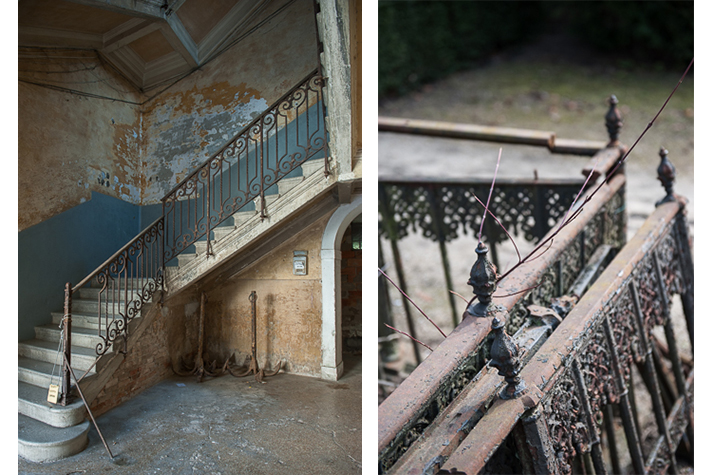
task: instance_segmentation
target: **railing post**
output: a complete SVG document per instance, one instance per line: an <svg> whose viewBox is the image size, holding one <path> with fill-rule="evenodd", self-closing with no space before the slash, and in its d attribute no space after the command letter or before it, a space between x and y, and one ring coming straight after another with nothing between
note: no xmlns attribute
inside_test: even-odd
<svg viewBox="0 0 710 475"><path fill-rule="evenodd" d="M72 291L70 283L68 281L65 285L64 306L64 315L62 321L62 332L63 344L62 351L64 355L62 367L62 375L60 393L60 404L65 407L69 401L70 379L71 349L71 295Z"/></svg>

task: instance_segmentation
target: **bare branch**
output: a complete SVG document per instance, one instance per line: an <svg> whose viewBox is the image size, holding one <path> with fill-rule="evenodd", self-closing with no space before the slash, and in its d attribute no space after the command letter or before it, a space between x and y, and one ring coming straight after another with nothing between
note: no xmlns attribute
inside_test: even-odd
<svg viewBox="0 0 710 475"><path fill-rule="evenodd" d="M491 197L494 189L496 179L502 153L502 146L499 150L499 153L495 170L488 197L483 216L481 220L481 223L479 231L478 238L479 243L481 242L483 226L490 202Z"/></svg>
<svg viewBox="0 0 710 475"><path fill-rule="evenodd" d="M441 330L439 326L430 319L403 290L396 285L392 280L382 269L378 268L378 271L409 301L428 321L446 338L446 334Z"/></svg>
<svg viewBox="0 0 710 475"><path fill-rule="evenodd" d="M397 329L385 323L384 325L392 330L401 334L409 338L415 342L420 344L425 347L431 351L433 351L433 349L424 343L420 341L403 331Z"/></svg>

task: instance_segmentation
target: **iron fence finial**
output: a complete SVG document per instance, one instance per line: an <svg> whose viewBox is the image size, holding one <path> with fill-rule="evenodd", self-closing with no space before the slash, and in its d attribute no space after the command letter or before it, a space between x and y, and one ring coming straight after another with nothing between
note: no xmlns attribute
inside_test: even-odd
<svg viewBox="0 0 710 475"><path fill-rule="evenodd" d="M623 125L622 118L617 106L618 102L619 102L615 95L612 94L609 99L608 102L610 106L608 111L605 116L605 123L608 133L610 142L607 145L607 147L619 146L619 136L620 130Z"/></svg>
<svg viewBox="0 0 710 475"><path fill-rule="evenodd" d="M473 293L478 297L478 302L469 306L467 309L468 313L477 317L486 317L490 310L489 307L491 302L491 298L497 287L497 271L495 265L487 258L488 248L483 242L479 242L476 251L478 256L470 271L470 278L467 284L473 287Z"/></svg>
<svg viewBox="0 0 710 475"><path fill-rule="evenodd" d="M657 177L666 192L666 195L663 199L656 202L656 207L667 202L671 202L676 200L673 189L676 173L673 165L668 158L668 152L665 148L661 147L659 154L661 160L657 170Z"/></svg>
<svg viewBox="0 0 710 475"><path fill-rule="evenodd" d="M519 375L522 365L522 352L518 346L508 334L505 329L505 324L508 314L504 308L499 308L494 311L494 317L492 323L492 329L495 335L491 348L491 356L490 365L498 370L498 374L504 377L507 385L500 393L501 399L510 399L519 397L524 392L526 385Z"/></svg>

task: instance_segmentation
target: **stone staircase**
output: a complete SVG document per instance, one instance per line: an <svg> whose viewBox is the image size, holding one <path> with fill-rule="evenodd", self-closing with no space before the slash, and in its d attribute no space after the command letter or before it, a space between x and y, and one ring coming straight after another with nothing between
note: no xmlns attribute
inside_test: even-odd
<svg viewBox="0 0 710 475"><path fill-rule="evenodd" d="M80 452L87 446L90 425L84 405L78 394L68 406L53 405L46 400L50 383L59 384L61 368L61 355L58 351L61 333L59 326L64 312L52 312L52 323L36 327L34 339L18 343L18 455L35 462L45 462L70 456ZM90 405L123 359L113 357L122 344L120 339L116 341L108 352L97 360L96 345L102 341L97 332L99 324L97 296L100 289L93 282L90 287L80 289L72 301L72 347L71 364L78 378L90 370L80 385ZM314 174L323 172L324 158L307 160L301 167L302 175L279 180L270 190L272 194L265 195L267 212L270 205L278 200L287 200L299 194L299 189L310 185L303 182ZM257 197L253 209L238 212L215 229L212 243L224 244L239 237L239 229L251 220L260 221L261 202ZM179 268L189 265L198 258L206 256L207 239L194 243L194 252L185 251L172 262ZM135 337L139 325L144 324L140 314L134 318L129 327L129 334Z"/></svg>
<svg viewBox="0 0 710 475"><path fill-rule="evenodd" d="M18 454L29 460L39 462L54 460L78 453L85 448L88 442L89 422L86 418L86 410L80 397L76 396L68 406L55 405L46 401L50 383L60 384L62 358L59 347L62 332L59 326L64 312L52 312L52 323L35 327L35 339L18 343ZM108 358L100 358L97 363L96 345L102 341L97 332L99 322L97 296L99 288L86 288L78 291L72 302L72 342L71 365L78 378L88 372L82 383L82 388L90 382L102 368L102 364Z"/></svg>
<svg viewBox="0 0 710 475"><path fill-rule="evenodd" d="M315 174L324 172L324 158L306 160L300 167L302 175L281 179L265 192L264 198L267 215L269 207L279 199L288 199L289 192L302 183L309 177ZM243 211L239 211L212 230L213 234L210 243L212 247L217 243L222 243L235 237L236 232L252 219L260 219L261 198L257 197L253 202L254 206L245 206ZM179 269L188 266L201 256L205 256L207 252L207 239L204 237L175 258Z"/></svg>

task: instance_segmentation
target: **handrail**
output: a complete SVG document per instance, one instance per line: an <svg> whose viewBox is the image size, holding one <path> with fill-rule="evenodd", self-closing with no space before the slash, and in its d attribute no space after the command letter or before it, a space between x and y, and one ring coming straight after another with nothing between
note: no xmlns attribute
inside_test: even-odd
<svg viewBox="0 0 710 475"><path fill-rule="evenodd" d="M599 416L607 404L619 405L634 473L648 473L674 466L674 453L685 431L692 442L693 424L693 370L682 367L670 314L671 295L692 292L692 276L682 262L689 249L684 230L684 203L676 201L660 205L612 262L527 364L519 372L529 389L521 398L496 400L446 461L437 461L444 473L478 473L488 463L518 422L522 420L526 440L519 445L518 451L530 446L528 460L536 466L547 464L553 473L568 473L574 457L590 454L596 473L605 473L600 446L603 427ZM640 428L635 420L631 368L634 363L638 365L651 397L658 435L653 452L644 459L641 445ZM669 350L672 369L670 376L656 371L654 362L655 340L651 335L656 326L663 326ZM673 410L665 410L660 389L676 394L672 400ZM518 454L521 460L526 460L525 454Z"/></svg>
<svg viewBox="0 0 710 475"><path fill-rule="evenodd" d="M423 363L419 365L399 387L379 405L378 451L382 468L386 471L418 436L426 425L455 397L463 384L478 373L485 351L482 346L491 330L491 321L487 318L465 317L462 321ZM508 309L511 317L507 323L508 332L514 333L525 318L525 306L536 302L537 295L543 295L547 301L557 293L555 280L561 280L563 270L557 269L562 264L571 264L573 260L567 253L575 251L573 244L580 240L586 243L586 251L576 250L590 254L594 251L588 239L603 240L608 236L590 236L599 232L585 234L585 227L590 226L604 229L606 221L614 214L614 198L620 197L626 180L624 175L617 175L604 185L571 225L561 230L548 250L535 260L535 264L521 269L505 278L499 284L495 303ZM532 289L522 294L518 292L522 289ZM615 238L623 243L624 235ZM619 226L608 226L620 232ZM538 282L544 282L539 288L535 288Z"/></svg>
<svg viewBox="0 0 710 475"><path fill-rule="evenodd" d="M248 130L259 122L273 110L275 106L272 106L271 108L267 109L245 126L229 141L218 151L213 154L210 158L206 160L191 173L176 185L168 192L164 196L160 201L164 201L192 178L203 168L207 166L215 158L224 152L234 142ZM277 105L284 101L304 83L318 74L318 67L312 71L303 79L294 86L286 93L273 103Z"/></svg>
<svg viewBox="0 0 710 475"><path fill-rule="evenodd" d="M117 251L103 263L96 268L96 269L77 284L73 286L71 290L73 294L85 285L99 273L103 269L106 267L120 255L127 250L130 246L134 244L151 229L158 226L158 222L163 220L163 217L161 216L143 230L138 235Z"/></svg>
<svg viewBox="0 0 710 475"><path fill-rule="evenodd" d="M195 170L163 197L162 202L166 228L164 252L164 263L168 262L202 237L207 235L207 255L211 254L210 233L219 224L254 200L259 199L261 219L266 218L265 191L285 176L319 153L323 153L325 174L329 173L327 154L327 134L325 124L325 107L322 88L325 80L314 70L253 121L208 160Z"/></svg>
<svg viewBox="0 0 710 475"><path fill-rule="evenodd" d="M205 234L233 214L257 196L261 197L262 216L264 216L264 191L307 160L323 152L325 175L329 173L327 154L327 134L325 124L325 105L322 88L326 84L317 67L269 108L254 119L209 159L191 173L162 198L163 214L73 287L68 282L65 287L65 305L63 322L65 333L71 330L72 296L95 280L98 284L96 303L88 304L90 308L87 312L98 312L98 333L101 340L96 346L96 352L99 357L107 352L117 338L123 337L125 343L122 351L126 352L128 324L164 285L166 262ZM167 230L176 230L176 225L193 220L197 230L199 221L196 215L189 215L192 204L205 210L200 231L181 241L177 251L172 247L167 252ZM225 198L225 191L232 191L232 166L238 178L243 167L247 170L246 180L237 179L236 188L243 196ZM60 397L61 404L67 403L69 377L65 367ZM186 201L188 210L187 219L176 214L177 201ZM254 141L255 149L240 155L238 142ZM70 335L64 338L63 352L69 365L71 351ZM212 207L219 207L217 215L212 217ZM258 172L249 169L254 163L258 164ZM239 189L244 180L248 190ZM223 200L232 198L232 204ZM196 186L187 192L192 183Z"/></svg>

